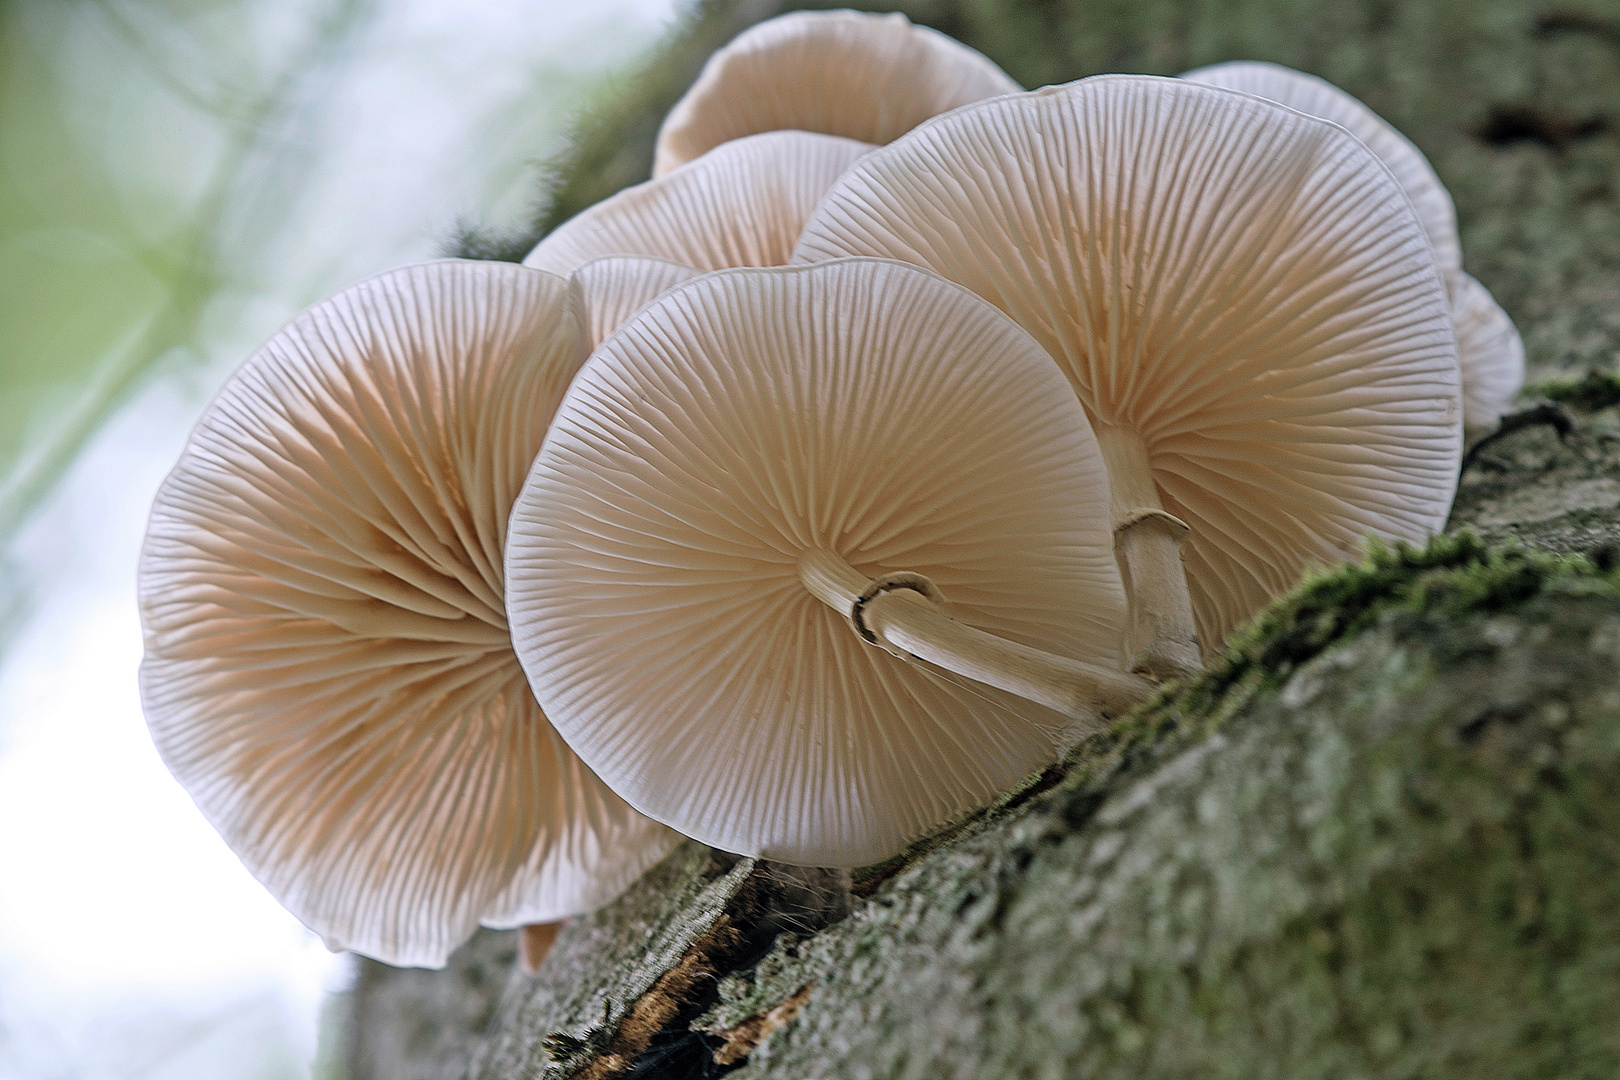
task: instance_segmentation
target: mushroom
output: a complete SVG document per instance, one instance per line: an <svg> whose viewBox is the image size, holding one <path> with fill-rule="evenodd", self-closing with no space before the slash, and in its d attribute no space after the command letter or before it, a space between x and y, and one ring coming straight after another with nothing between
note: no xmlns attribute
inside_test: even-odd
<svg viewBox="0 0 1620 1080"><path fill-rule="evenodd" d="M662 294L600 346L574 380L513 510L507 552L508 609L515 648L548 715L589 766L641 811L713 846L790 863L838 867L877 861L1050 761L1063 731L1095 728L1151 689L1119 671L1123 595L1111 552L1103 461L1071 389L1037 344L991 306L931 273L895 262L859 259L799 268L731 270L705 275ZM961 661L977 682L940 666Z"/></svg>
<svg viewBox="0 0 1620 1080"><path fill-rule="evenodd" d="M875 144L887 143L932 116L984 98L1021 91L1021 87L983 55L930 28L914 26L900 13L881 15L843 10L790 13L755 25L711 56L694 84L669 112L657 136L653 176L661 176L727 142L764 131L795 129L844 136Z"/></svg>
<svg viewBox="0 0 1620 1080"><path fill-rule="evenodd" d="M1461 370L1464 425L1471 433L1477 433L1504 417L1523 386L1525 375L1525 356L1522 340L1512 321L1480 282L1459 269L1446 272L1446 279L1457 335Z"/></svg>
<svg viewBox="0 0 1620 1080"><path fill-rule="evenodd" d="M544 959L549 953L564 923L560 921L522 925L519 930L519 960L522 970L528 974L536 973Z"/></svg>
<svg viewBox="0 0 1620 1080"><path fill-rule="evenodd" d="M444 261L397 269L350 287L301 314L244 363L207 408L155 500L140 560L139 590L146 645L140 691L153 738L168 767L254 875L326 943L404 965L438 966L480 923L504 927L556 920L603 904L680 841L676 834L636 813L590 772L545 720L513 653L504 615L502 560L508 512L557 403L588 350L566 281L510 264Z"/></svg>
<svg viewBox="0 0 1620 1080"><path fill-rule="evenodd" d="M794 262L858 255L896 258L928 267L993 302L1030 332L1061 365L1086 408L1108 466L1118 553L1132 615L1125 647L1133 669L1161 678L1187 674L1234 628L1313 565L1352 558L1367 535L1417 541L1442 527L1454 489L1460 443L1456 342L1444 287L1422 227L1390 174L1361 143L1337 126L1254 97L1181 80L1136 76L1103 76L963 107L862 158L837 182L806 225Z"/></svg>
<svg viewBox="0 0 1620 1080"><path fill-rule="evenodd" d="M1432 246L1447 285L1457 329L1462 382L1463 420L1467 429L1487 428L1508 410L1524 382L1524 346L1512 322L1483 286L1463 270L1454 206L1447 191L1425 156L1413 143L1359 100L1323 79L1269 62L1233 61L1184 72L1183 79L1253 94L1338 124L1357 136L1391 171L1412 204Z"/></svg>
<svg viewBox="0 0 1620 1080"><path fill-rule="evenodd" d="M566 276L593 259L611 255L651 256L702 270L739 266L779 265L787 261L805 220L833 181L871 146L847 138L796 131L776 131L729 142L678 170L621 192L569 219L547 236L524 258L524 265Z"/></svg>
<svg viewBox="0 0 1620 1080"><path fill-rule="evenodd" d="M593 350L635 312L664 291L699 275L700 271L665 260L638 256L607 256L590 261L574 271L569 278L584 324L589 348Z"/></svg>

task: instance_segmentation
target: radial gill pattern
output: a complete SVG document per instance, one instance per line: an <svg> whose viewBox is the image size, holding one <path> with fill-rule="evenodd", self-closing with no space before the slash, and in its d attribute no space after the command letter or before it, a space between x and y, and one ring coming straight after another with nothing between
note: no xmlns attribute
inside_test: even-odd
<svg viewBox="0 0 1620 1080"><path fill-rule="evenodd" d="M1185 73L1182 78L1255 94L1312 115L1338 123L1360 139L1391 171L1416 210L1445 278L1457 327L1465 429L1481 429L1491 425L1510 408L1524 381L1524 349L1516 327L1483 286L1464 271L1454 207L1448 192L1426 158L1404 135L1351 95L1317 77L1269 63L1239 61L1210 66Z"/></svg>
<svg viewBox="0 0 1620 1080"><path fill-rule="evenodd" d="M1182 79L1253 94L1343 126L1365 144L1389 168L1411 201L1443 271L1461 268L1461 254L1454 206L1451 197L1426 157L1409 139L1357 98L1321 78L1275 64L1251 61L1233 61L1184 72Z"/></svg>
<svg viewBox="0 0 1620 1080"><path fill-rule="evenodd" d="M508 555L508 602L517 650L549 715L587 763L644 812L720 848L815 865L855 865L891 855L912 837L983 801L1050 758L1060 716L1001 692L901 660L856 638L846 616L815 600L798 578L800 556L824 548L869 576L909 569L932 577L958 619L1026 644L1118 668L1122 597L1108 529L1105 469L1083 414L1061 374L1030 338L986 303L933 275L894 262L851 259L812 268L725 271L678 286L641 311L595 352L572 386L514 510Z"/></svg>
<svg viewBox="0 0 1620 1080"><path fill-rule="evenodd" d="M585 864L616 884L664 854L677 839L605 790L556 736L534 700L511 648L504 610L502 556L508 512L558 401L587 350L565 281L512 265L447 261L395 270L342 291L291 322L232 376L200 420L154 506L140 563L139 583L147 653L140 681L148 721L163 759L245 863L289 909L331 943L400 964L439 965L485 916L509 920L563 917L601 898L601 879L567 874Z"/></svg>
<svg viewBox="0 0 1620 1080"><path fill-rule="evenodd" d="M1418 541L1442 525L1454 491L1461 423L1456 342L1442 279L1419 221L1386 168L1344 129L1244 94L1172 79L1105 76L964 107L863 158L836 184L806 227L795 262L868 254L929 266L994 303L1034 335L1064 369L1092 419L1141 435L1164 507L1192 527L1183 547L1200 638L1208 649L1311 565L1352 558L1366 535Z"/></svg>
<svg viewBox="0 0 1620 1080"><path fill-rule="evenodd" d="M798 131L776 131L729 142L678 170L618 193L569 219L542 240L523 261L526 265L566 276L593 259L615 255L650 256L706 271L738 266L769 266L787 263L805 221L830 185L871 146L851 139Z"/></svg>

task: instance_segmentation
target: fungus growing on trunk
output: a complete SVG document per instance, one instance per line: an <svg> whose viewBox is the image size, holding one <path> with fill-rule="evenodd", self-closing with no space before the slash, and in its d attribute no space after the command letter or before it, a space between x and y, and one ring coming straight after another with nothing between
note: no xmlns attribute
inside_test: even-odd
<svg viewBox="0 0 1620 1080"><path fill-rule="evenodd" d="M508 609L516 648L538 697L566 739L606 781L644 812L714 846L793 863L850 867L882 858L1050 761L1063 728L1091 730L1147 693L1151 685L1120 671L1123 601L1108 523L1105 466L1074 393L1036 342L987 303L928 272L891 261L858 259L800 268L719 271L673 288L646 307L593 352L564 400L513 512L507 552Z"/></svg>
<svg viewBox="0 0 1620 1080"><path fill-rule="evenodd" d="M806 219L832 182L872 146L846 138L796 131L777 131L732 141L669 174L625 190L579 213L546 236L524 260L524 265L566 276L590 260L611 255L644 255L707 271L736 266L765 266L786 264Z"/></svg>
<svg viewBox="0 0 1620 1080"><path fill-rule="evenodd" d="M1021 91L1021 87L982 54L930 28L914 26L901 13L875 14L843 10L791 13L754 25L711 56L694 84L671 110L657 135L653 176L661 176L731 140L767 131L800 130L843 136L874 144L888 143L928 118L980 99Z"/></svg>
<svg viewBox="0 0 1620 1080"><path fill-rule="evenodd" d="M558 401L588 351L566 281L510 264L446 261L401 268L349 287L300 315L243 364L205 411L154 504L140 561L139 588L146 647L140 690L151 733L167 765L256 878L326 942L399 964L437 966L482 923L502 927L559 919L603 904L680 841L677 835L640 815L592 775L549 725L525 683L506 629L502 561L509 510Z"/></svg>
<svg viewBox="0 0 1620 1080"><path fill-rule="evenodd" d="M1411 141L1356 98L1323 79L1274 64L1236 60L1185 72L1181 78L1253 94L1338 124L1360 139L1391 171L1413 205L1445 277L1457 330L1462 382L1463 420L1469 430L1488 427L1507 411L1524 383L1524 346L1512 322L1483 286L1464 271L1453 201L1427 159Z"/></svg>
<svg viewBox="0 0 1620 1080"><path fill-rule="evenodd" d="M1126 645L1133 669L1160 678L1190 673L1233 629L1310 567L1354 558L1366 536L1418 541L1442 527L1454 489L1461 442L1456 341L1444 287L1423 229L1390 173L1360 142L1339 127L1248 95L1179 80L1139 76L1103 76L959 108L860 160L834 186L806 225L794 262L867 254L929 267L993 302L1033 335L1060 364L1090 417L1108 467L1118 554L1132 615Z"/></svg>

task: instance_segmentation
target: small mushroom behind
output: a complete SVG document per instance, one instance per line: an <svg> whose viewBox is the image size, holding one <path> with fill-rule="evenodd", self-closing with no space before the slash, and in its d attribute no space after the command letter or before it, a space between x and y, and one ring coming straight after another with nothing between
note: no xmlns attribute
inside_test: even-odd
<svg viewBox="0 0 1620 1080"><path fill-rule="evenodd" d="M569 219L545 237L524 260L524 265L562 275L569 275L587 262L604 256L631 255L654 257L705 271L728 267L781 265L788 260L807 217L839 174L873 147L851 139L799 131L776 131L733 141L666 175L624 190Z"/></svg>
<svg viewBox="0 0 1620 1080"><path fill-rule="evenodd" d="M285 906L329 943L401 965L439 966L481 921L503 926L556 920L600 905L680 841L677 835L638 814L593 776L550 727L527 686L506 629L502 569L508 512L556 405L588 349L566 281L510 264L445 261L402 268L354 285L304 312L244 363L205 411L154 504L140 561L139 591L146 646L140 689L151 732L164 761L245 864Z"/></svg>
<svg viewBox="0 0 1620 1080"><path fill-rule="evenodd" d="M1233 61L1203 67L1183 73L1181 79L1252 94L1340 125L1361 141L1390 169L1416 212L1442 270L1460 269L1461 255L1455 211L1451 197L1423 153L1409 139L1362 102L1326 80L1273 63L1250 61Z"/></svg>
<svg viewBox="0 0 1620 1080"><path fill-rule="evenodd" d="M731 140L772 130L801 130L843 136L874 144L889 142L930 117L967 103L1023 89L985 56L936 31L912 25L904 15L843 11L793 12L752 26L711 56L693 86L674 106L658 131L653 176L661 176Z"/></svg>
<svg viewBox="0 0 1620 1080"><path fill-rule="evenodd" d="M1457 328L1465 427L1472 430L1488 427L1509 409L1524 382L1524 351L1517 329L1483 286L1464 271L1454 206L1448 192L1422 152L1400 132L1356 98L1321 78L1271 63L1238 60L1185 72L1181 78L1253 94L1341 125L1358 138L1389 168L1416 210L1445 276Z"/></svg>
<svg viewBox="0 0 1620 1080"><path fill-rule="evenodd" d="M710 273L663 294L601 344L574 382L513 511L507 554L508 607L515 645L546 712L583 759L636 807L698 839L728 850L808 865L855 866L885 857L1048 762L1066 729L1093 729L1150 688L1120 671L1121 588L1111 552L1104 465L1083 413L1062 375L1028 335L971 293L916 268L882 260L847 260L814 267ZM963 641L982 674L1048 685L1048 678L1096 677L1067 715L860 639L851 620L910 654Z"/></svg>
<svg viewBox="0 0 1620 1080"><path fill-rule="evenodd" d="M653 299L670 288L699 275L702 271L657 258L634 256L608 256L587 262L569 275L570 284L582 315L589 348L593 350L626 320Z"/></svg>
<svg viewBox="0 0 1620 1080"><path fill-rule="evenodd" d="M1511 320L1482 284L1465 272L1453 271L1446 278L1457 335L1462 379L1462 395L1465 425L1472 436L1480 433L1504 415L1523 387L1525 372L1525 357L1522 339Z"/></svg>
<svg viewBox="0 0 1620 1080"><path fill-rule="evenodd" d="M1455 337L1442 281L1420 223L1387 169L1344 129L1257 98L1174 78L1103 76L963 107L862 158L836 183L806 226L794 262L860 255L896 258L932 269L993 302L1033 335L1059 363L1088 412L1108 467L1119 558L1132 614L1126 643L1133 669L1161 678L1189 673L1240 624L1312 566L1354 558L1366 536L1419 541L1442 527L1456 485L1461 419Z"/></svg>

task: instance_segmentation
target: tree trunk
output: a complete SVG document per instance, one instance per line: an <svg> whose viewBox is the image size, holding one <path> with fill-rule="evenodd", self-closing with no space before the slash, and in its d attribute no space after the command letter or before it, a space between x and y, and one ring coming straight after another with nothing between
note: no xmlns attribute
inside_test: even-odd
<svg viewBox="0 0 1620 1080"><path fill-rule="evenodd" d="M1590 1L1558 9L1509 0L1136 0L938 0L901 9L979 48L1028 86L1109 70L1170 73L1229 58L1269 59L1322 75L1359 96L1419 143L1456 197L1467 264L1519 323L1539 390L1568 400L1574 431L1526 428L1486 447L1465 474L1451 525L1487 542L1442 538L1425 553L1385 553L1297 592L1197 683L903 857L856 875L852 909L838 880L683 846L613 906L568 926L536 977L517 972L513 935L483 932L438 973L396 971L363 960L342 1009L350 1080L639 1076L838 1077L1613 1077L1620 1074L1620 507L1620 136L1620 5ZM583 126L537 232L646 172L656 122L711 48L775 8L761 0L709 0L650 64L639 88ZM1512 540L1592 562L1502 553ZM530 237L470 250L520 256Z"/></svg>

